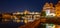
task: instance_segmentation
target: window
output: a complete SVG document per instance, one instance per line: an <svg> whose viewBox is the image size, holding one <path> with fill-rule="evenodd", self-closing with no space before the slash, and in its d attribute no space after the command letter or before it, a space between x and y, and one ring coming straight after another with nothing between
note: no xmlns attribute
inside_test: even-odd
<svg viewBox="0 0 60 28"><path fill-rule="evenodd" d="M59 14L58 12L57 14Z"/></svg>
<svg viewBox="0 0 60 28"><path fill-rule="evenodd" d="M57 9L57 11L60 11L60 9Z"/></svg>

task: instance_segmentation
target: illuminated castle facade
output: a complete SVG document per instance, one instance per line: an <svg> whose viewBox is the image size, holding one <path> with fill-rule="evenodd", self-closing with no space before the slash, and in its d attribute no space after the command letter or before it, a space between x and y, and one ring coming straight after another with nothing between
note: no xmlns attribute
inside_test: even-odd
<svg viewBox="0 0 60 28"><path fill-rule="evenodd" d="M56 7L53 7L53 3L49 3L47 1L43 7L43 11L47 12L46 13L46 16L53 16L60 17L60 1L58 1L58 3L54 6Z"/></svg>
<svg viewBox="0 0 60 28"><path fill-rule="evenodd" d="M52 3L45 3L44 8L43 6L43 11L45 11L47 17L48 16L55 16L55 10Z"/></svg>
<svg viewBox="0 0 60 28"><path fill-rule="evenodd" d="M56 11L56 16L59 17L60 17L60 0L56 5L55 7Z"/></svg>

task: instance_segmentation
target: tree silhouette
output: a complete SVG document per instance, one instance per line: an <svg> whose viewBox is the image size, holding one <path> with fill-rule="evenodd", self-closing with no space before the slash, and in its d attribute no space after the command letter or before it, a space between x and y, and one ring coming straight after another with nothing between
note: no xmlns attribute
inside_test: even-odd
<svg viewBox="0 0 60 28"><path fill-rule="evenodd" d="M46 15L45 11L42 11L41 14L41 16L46 16Z"/></svg>

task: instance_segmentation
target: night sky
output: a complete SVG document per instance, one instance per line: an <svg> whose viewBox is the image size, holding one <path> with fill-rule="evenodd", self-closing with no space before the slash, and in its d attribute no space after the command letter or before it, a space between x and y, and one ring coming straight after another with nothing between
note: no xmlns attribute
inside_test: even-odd
<svg viewBox="0 0 60 28"><path fill-rule="evenodd" d="M27 10L32 11L36 11L40 12L42 9L43 5L47 2L51 3L49 2L51 2L55 5L56 4L58 0L0 0L0 12L11 12L22 11Z"/></svg>

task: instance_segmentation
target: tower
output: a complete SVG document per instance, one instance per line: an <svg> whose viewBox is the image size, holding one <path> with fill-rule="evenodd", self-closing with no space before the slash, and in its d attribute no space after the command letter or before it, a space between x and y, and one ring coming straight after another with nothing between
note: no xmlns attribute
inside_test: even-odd
<svg viewBox="0 0 60 28"><path fill-rule="evenodd" d="M50 9L50 6L48 2L47 1L43 7L43 11L46 11L49 7Z"/></svg>
<svg viewBox="0 0 60 28"><path fill-rule="evenodd" d="M26 10L22 13L27 14L31 13L27 10Z"/></svg>
<svg viewBox="0 0 60 28"><path fill-rule="evenodd" d="M55 7L56 11L56 16L59 17L60 17L60 2L59 0Z"/></svg>

